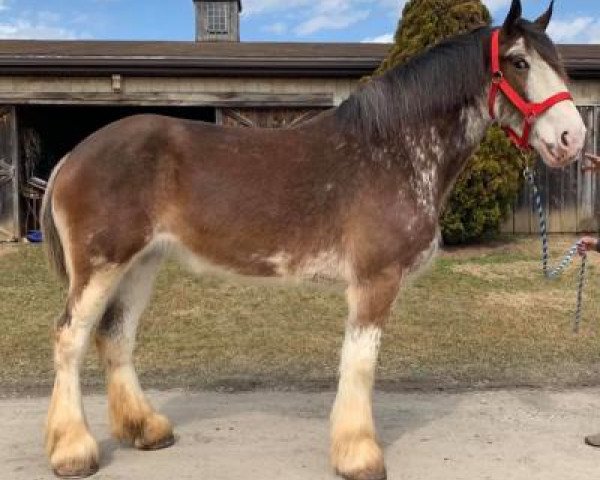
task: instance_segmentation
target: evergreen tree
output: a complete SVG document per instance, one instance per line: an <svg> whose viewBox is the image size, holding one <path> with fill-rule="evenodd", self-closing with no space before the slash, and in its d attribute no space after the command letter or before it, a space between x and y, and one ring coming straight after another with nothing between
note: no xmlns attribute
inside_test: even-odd
<svg viewBox="0 0 600 480"><path fill-rule="evenodd" d="M441 219L441 224L444 241L450 244L473 242L497 233L515 198L520 186L521 157L500 129L493 127L488 133L486 138L467 166L457 183ZM389 69L404 63L431 46L446 38L491 24L491 17L489 11L480 0L410 0L405 7L395 35L395 44L375 75L379 75Z"/></svg>

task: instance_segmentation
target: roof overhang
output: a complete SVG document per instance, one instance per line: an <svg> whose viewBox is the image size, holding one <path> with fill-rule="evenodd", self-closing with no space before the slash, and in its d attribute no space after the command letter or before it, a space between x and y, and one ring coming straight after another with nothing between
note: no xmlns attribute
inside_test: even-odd
<svg viewBox="0 0 600 480"><path fill-rule="evenodd" d="M61 76L65 75L82 76L92 76L116 74L137 76L188 77L229 77L233 76L262 77L280 76L285 77L312 77L359 78L370 73L380 65L381 58L350 59L330 58L323 58L307 60L289 59L279 59L272 61L261 59L234 58L220 59L179 59L175 58L155 59L123 58L99 60L75 57L58 61L54 59L25 59L6 61L0 57L0 76L12 75Z"/></svg>
<svg viewBox="0 0 600 480"><path fill-rule="evenodd" d="M587 44L583 45L569 44L559 45L558 48L568 73L573 78L600 78L600 44Z"/></svg>
<svg viewBox="0 0 600 480"><path fill-rule="evenodd" d="M142 76L176 76L180 77L231 76L268 77L272 76L293 77L314 77L359 78L370 73L378 67L390 48L390 44L340 43L317 43L186 42L42 41L5 40L0 42L0 75L58 75L91 76L115 74ZM600 78L600 45L561 45L559 48L569 75L573 78Z"/></svg>

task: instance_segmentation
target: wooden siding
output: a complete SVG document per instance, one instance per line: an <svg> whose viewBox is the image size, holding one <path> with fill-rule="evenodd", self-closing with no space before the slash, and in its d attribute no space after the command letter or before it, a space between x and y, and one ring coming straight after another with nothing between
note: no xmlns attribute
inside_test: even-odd
<svg viewBox="0 0 600 480"><path fill-rule="evenodd" d="M112 77L69 78L65 77L30 77L0 77L0 104L23 103L64 103L72 95L77 102L98 99L98 103L167 104L209 105L216 106L227 104L232 106L248 104L245 99L254 94L256 106L264 105L267 99L281 95L282 102L292 106L302 106L302 97L310 96L314 99L320 95L322 99L320 106L336 105L348 97L357 85L357 80L325 78L321 79L307 78L292 79L286 78L180 78L122 77L120 92L114 92ZM310 105L320 102L315 99ZM294 95L298 96L294 101Z"/></svg>
<svg viewBox="0 0 600 480"><path fill-rule="evenodd" d="M230 103L234 104L236 94L240 99L242 94L297 95L313 94L332 95L332 104L337 105L350 95L360 82L355 79L331 78L243 78L230 78L208 77L196 78L122 77L122 92L114 92L112 77L76 77L0 76L0 104L21 103L31 94L33 103L36 95L41 99L45 93L49 98L54 94L57 103L70 94L105 94L104 101L118 104L129 98L134 102L143 100L143 96L147 95L146 103L163 101L161 95L193 104L194 95L198 95L198 104L209 105L211 100L210 95L225 94L234 97ZM600 104L600 80L574 80L571 84L571 89L578 104Z"/></svg>
<svg viewBox="0 0 600 480"><path fill-rule="evenodd" d="M20 167L18 159L19 152L19 148L17 140L17 127L15 107L0 107L0 241L11 240L18 238L20 220L18 180L20 177Z"/></svg>
<svg viewBox="0 0 600 480"><path fill-rule="evenodd" d="M578 105L600 105L600 79L578 79L570 81L569 87Z"/></svg>

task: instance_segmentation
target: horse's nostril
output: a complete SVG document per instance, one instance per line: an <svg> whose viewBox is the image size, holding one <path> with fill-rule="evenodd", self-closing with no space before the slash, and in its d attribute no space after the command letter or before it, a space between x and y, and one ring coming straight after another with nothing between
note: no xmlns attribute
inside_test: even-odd
<svg viewBox="0 0 600 480"><path fill-rule="evenodd" d="M564 131L561 136L561 141L563 145L564 146L568 147L569 145L569 133L568 131Z"/></svg>

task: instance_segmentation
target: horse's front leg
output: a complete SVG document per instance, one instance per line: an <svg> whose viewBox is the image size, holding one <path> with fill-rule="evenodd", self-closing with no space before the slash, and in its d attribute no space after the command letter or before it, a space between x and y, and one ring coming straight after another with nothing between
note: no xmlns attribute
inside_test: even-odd
<svg viewBox="0 0 600 480"><path fill-rule="evenodd" d="M372 413L372 391L382 329L398 291L401 277L401 271L394 267L370 278L352 283L348 289L349 316L341 358L340 377L337 395L331 417L331 451L332 463L337 473L345 478L353 480L381 480L386 478L386 472L382 450L377 442Z"/></svg>

